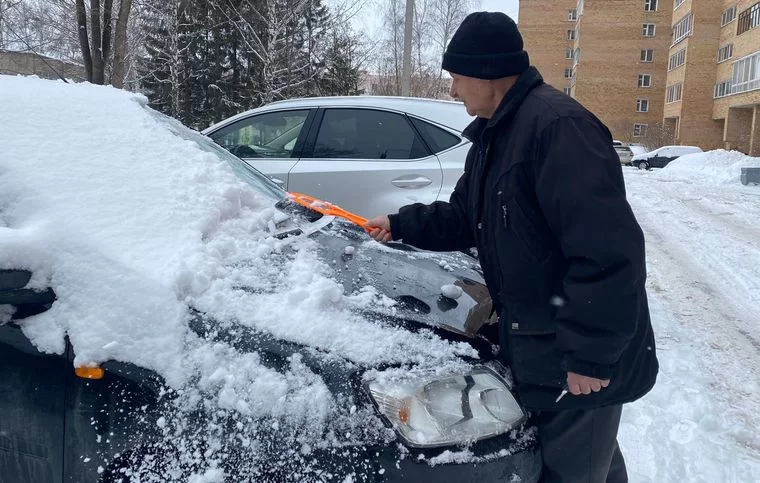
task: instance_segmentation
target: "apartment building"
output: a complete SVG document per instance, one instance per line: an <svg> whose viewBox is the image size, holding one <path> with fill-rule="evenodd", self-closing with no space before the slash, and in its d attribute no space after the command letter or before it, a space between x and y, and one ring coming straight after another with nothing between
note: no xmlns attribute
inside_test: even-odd
<svg viewBox="0 0 760 483"><path fill-rule="evenodd" d="M521 0L519 7L519 27L525 43L525 48L530 56L532 64L538 67L546 82L556 88L569 94L570 86L570 80L567 76L574 64L575 40L575 28L577 20L577 0Z"/></svg>
<svg viewBox="0 0 760 483"><path fill-rule="evenodd" d="M550 84L574 97L598 116L610 129L616 139L632 142L642 142L658 133L662 127L673 0L581 0L568 2L551 0L520 0L519 26L524 35L526 46L532 60ZM561 66L557 61L557 56L564 53L566 60ZM564 45L556 44L559 37L565 41Z"/></svg>
<svg viewBox="0 0 760 483"><path fill-rule="evenodd" d="M698 145L704 149L725 148L760 156L760 0L579 0L574 8L562 0L520 0L520 29L525 32L526 46L534 63L544 74L549 83L575 97L601 118L619 139L650 144L672 143ZM557 37L567 39L566 57L573 56L563 65L557 61ZM567 25L571 16L577 18L571 34Z"/></svg>
<svg viewBox="0 0 760 483"><path fill-rule="evenodd" d="M712 62L717 64L715 85L711 94L714 99L711 116L722 126L722 147L738 150L753 156L760 156L760 0L725 0L720 2L723 8L716 18L720 27L718 42L714 47ZM679 133L683 139L696 139L693 133L684 132ZM713 0L692 0L692 4L700 1L709 3Z"/></svg>

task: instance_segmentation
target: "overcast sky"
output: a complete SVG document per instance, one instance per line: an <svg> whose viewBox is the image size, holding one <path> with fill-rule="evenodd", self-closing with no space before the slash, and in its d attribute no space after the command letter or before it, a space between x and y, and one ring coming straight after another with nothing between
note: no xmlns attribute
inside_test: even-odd
<svg viewBox="0 0 760 483"><path fill-rule="evenodd" d="M381 33L380 31L382 20L381 6L384 0L366 0L364 6L352 20L356 29L366 31L370 37L375 37ZM494 11L498 11L505 12L517 21L518 17L518 0L480 0L480 6L475 10ZM350 0L328 0L328 3L335 3L339 4L352 3Z"/></svg>
<svg viewBox="0 0 760 483"><path fill-rule="evenodd" d="M506 13L515 20L517 21L518 15L518 0L481 0L481 10L490 11L500 11Z"/></svg>

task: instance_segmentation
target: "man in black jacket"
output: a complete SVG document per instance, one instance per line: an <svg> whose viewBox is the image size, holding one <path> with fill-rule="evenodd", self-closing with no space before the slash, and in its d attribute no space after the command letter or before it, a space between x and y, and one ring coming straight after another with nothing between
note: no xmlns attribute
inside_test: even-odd
<svg viewBox="0 0 760 483"><path fill-rule="evenodd" d="M400 240L426 250L451 251L477 247L484 276L499 317L500 348L505 362L509 363L522 404L534 412L543 454L543 482L627 482L625 464L616 440L623 403L639 399L654 386L658 368L645 288L646 269L643 234L626 199L622 170L608 130L596 117L571 98L544 83L538 71L531 66L516 24L505 14L479 12L466 17L444 54L443 68L453 75L452 96L461 99L475 120L463 133L473 144L467 157L464 172L448 202L404 206L398 214L378 217L368 222L373 237L379 241Z"/></svg>

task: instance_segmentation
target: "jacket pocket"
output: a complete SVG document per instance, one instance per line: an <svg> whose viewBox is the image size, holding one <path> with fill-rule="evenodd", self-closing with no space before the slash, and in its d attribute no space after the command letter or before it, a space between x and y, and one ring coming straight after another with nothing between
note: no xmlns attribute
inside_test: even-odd
<svg viewBox="0 0 760 483"><path fill-rule="evenodd" d="M508 335L507 341L509 353L508 357L512 372L517 382L523 384L552 387L563 387L566 382L567 375L561 367L562 355L555 347L556 339L556 332L553 327L541 327L519 328L519 324L512 319L507 329Z"/></svg>

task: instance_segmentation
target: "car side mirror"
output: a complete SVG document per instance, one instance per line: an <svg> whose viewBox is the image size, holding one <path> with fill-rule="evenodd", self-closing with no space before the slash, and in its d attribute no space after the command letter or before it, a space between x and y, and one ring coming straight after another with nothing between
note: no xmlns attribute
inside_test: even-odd
<svg viewBox="0 0 760 483"><path fill-rule="evenodd" d="M0 270L0 305L9 305L13 307L12 315L14 319L19 319L38 314L48 310L56 298L54 291L50 288L40 291L25 288L32 276L31 272L24 270Z"/></svg>
<svg viewBox="0 0 760 483"><path fill-rule="evenodd" d="M31 272L24 270L19 270L11 269L9 270L0 270L0 291L22 289L27 285L31 278Z"/></svg>

